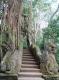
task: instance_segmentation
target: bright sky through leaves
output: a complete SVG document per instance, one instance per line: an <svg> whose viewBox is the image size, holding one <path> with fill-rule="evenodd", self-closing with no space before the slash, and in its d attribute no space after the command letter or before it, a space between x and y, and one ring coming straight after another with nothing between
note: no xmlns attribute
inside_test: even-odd
<svg viewBox="0 0 59 80"><path fill-rule="evenodd" d="M58 6L59 2L59 0L44 0L44 3L49 4L50 4L50 6L52 14L55 12ZM40 21L41 25L41 28L44 28L48 26L46 23L48 22L46 22L42 19L41 23ZM37 12L40 12L38 10L37 8ZM43 13L42 16L44 15ZM41 16L41 15L40 14L40 16Z"/></svg>

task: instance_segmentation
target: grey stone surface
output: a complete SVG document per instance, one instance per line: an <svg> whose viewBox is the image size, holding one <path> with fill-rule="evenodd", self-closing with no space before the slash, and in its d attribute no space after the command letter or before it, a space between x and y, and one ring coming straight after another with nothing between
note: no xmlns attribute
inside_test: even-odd
<svg viewBox="0 0 59 80"><path fill-rule="evenodd" d="M0 80L18 80L18 76L15 74L8 74L4 73L6 74L0 73Z"/></svg>

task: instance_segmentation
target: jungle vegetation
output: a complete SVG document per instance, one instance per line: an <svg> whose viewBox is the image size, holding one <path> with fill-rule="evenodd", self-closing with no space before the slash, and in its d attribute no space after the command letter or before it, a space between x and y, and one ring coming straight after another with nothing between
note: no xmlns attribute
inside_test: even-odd
<svg viewBox="0 0 59 80"><path fill-rule="evenodd" d="M43 46L47 43L44 42L53 40L55 43L57 47L56 60L57 58L58 64L59 62L59 4L58 0L0 0L0 19L1 23L0 26L0 44L3 44L4 42L9 41L5 38L8 38L4 35L5 33L6 30L7 31L9 35L9 38L10 36L12 42L15 43L15 46L18 47L20 46L17 44L21 44L21 46L23 45L19 42L19 38L18 38L19 36L18 29L16 30L16 35L15 32L12 33L12 29L17 27L15 26L17 25L18 27L21 26L23 27L20 29L19 29L21 33L21 29L22 31L22 33L24 37L24 38L23 42L21 39L20 41L24 43L24 47L27 47L26 38L25 36L27 33L28 32L33 35L31 35L31 40L29 40L33 42L33 44L34 44L40 48L40 49L43 48L45 47ZM6 23L4 19L6 18L4 17L7 10L6 11L6 6L8 7L9 5L8 11L9 9L9 13L13 16L13 19L10 15L8 18L8 20L10 21ZM16 24L12 24L10 20L10 19L14 22L15 19ZM20 11L21 9L21 13L19 13L19 7L21 6ZM5 31L2 31L1 33L1 29L5 30ZM11 26L9 25L14 26L10 28L9 26ZM16 39L15 41L15 36L17 36ZM22 18L18 18L19 16ZM2 43L1 43L1 39L2 39ZM3 36L5 37L1 38ZM21 16L22 13L22 17ZM8 25L6 24L8 23ZM29 26L29 30L28 28ZM16 19L17 18L17 21ZM24 24L26 25L23 25ZM1 35L2 33L2 36ZM18 34L18 37L17 35Z"/></svg>

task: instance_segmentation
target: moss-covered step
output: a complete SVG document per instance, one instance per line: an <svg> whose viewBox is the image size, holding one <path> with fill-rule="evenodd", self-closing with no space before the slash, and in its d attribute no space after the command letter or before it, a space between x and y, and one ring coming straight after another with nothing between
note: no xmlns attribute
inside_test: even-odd
<svg viewBox="0 0 59 80"><path fill-rule="evenodd" d="M10 74L4 73L0 73L0 80L18 80L18 76L15 74Z"/></svg>
<svg viewBox="0 0 59 80"><path fill-rule="evenodd" d="M46 80L59 80L59 74L57 75L43 75L42 77Z"/></svg>

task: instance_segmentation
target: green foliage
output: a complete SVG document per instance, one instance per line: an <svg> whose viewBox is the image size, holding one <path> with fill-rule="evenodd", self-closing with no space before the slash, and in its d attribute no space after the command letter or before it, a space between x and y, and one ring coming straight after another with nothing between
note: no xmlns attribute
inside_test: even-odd
<svg viewBox="0 0 59 80"><path fill-rule="evenodd" d="M29 8L25 7L27 8L24 7L23 12L24 15L28 15L29 13Z"/></svg>
<svg viewBox="0 0 59 80"><path fill-rule="evenodd" d="M48 41L50 38L50 40L53 39L57 46L57 48L56 59L59 65L59 47L58 49L59 45L58 47L59 41L59 16L57 17L56 18L56 19L51 20L48 26L48 27L43 30L44 34L43 33L44 40Z"/></svg>
<svg viewBox="0 0 59 80"><path fill-rule="evenodd" d="M27 41L26 36L23 41L23 48L27 48L28 46L27 45Z"/></svg>
<svg viewBox="0 0 59 80"><path fill-rule="evenodd" d="M35 7L38 1L39 0L34 0L32 4L33 4L33 7Z"/></svg>
<svg viewBox="0 0 59 80"><path fill-rule="evenodd" d="M39 34L39 36L35 36L37 37L36 44L37 46L41 47L42 42L42 38Z"/></svg>
<svg viewBox="0 0 59 80"><path fill-rule="evenodd" d="M43 30L44 33L44 37L48 39L54 39L57 43L57 40L59 36L59 17L58 15L57 19L52 20L49 24L48 27Z"/></svg>

